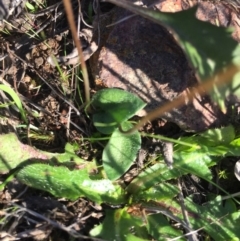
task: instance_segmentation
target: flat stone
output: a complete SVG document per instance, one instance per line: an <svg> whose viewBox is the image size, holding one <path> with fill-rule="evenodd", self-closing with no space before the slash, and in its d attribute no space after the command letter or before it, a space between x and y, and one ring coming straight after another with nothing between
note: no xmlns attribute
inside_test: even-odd
<svg viewBox="0 0 240 241"><path fill-rule="evenodd" d="M125 10L116 7L112 12L100 18L101 41L99 50L92 59L90 63L92 67L96 84L100 84L110 88L117 87L132 92L148 103L145 109L148 112L174 99L180 95L185 95L188 90L198 83L193 70L190 66L182 50L176 42L171 34L162 26L154 23L139 16L133 17L110 28L106 28L106 25L113 23L126 17L133 14ZM197 132L202 131L210 127L220 125L225 117L217 107L213 105L208 97L197 96L192 103L187 103L187 98L185 105L172 110L160 117L177 124L184 130Z"/></svg>

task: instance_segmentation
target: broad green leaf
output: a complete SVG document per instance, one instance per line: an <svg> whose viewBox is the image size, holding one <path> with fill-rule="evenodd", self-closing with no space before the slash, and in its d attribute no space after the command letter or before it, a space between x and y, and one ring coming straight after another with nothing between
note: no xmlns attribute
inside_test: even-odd
<svg viewBox="0 0 240 241"><path fill-rule="evenodd" d="M14 168L20 166L29 162L34 159L41 161L48 162L54 161L56 163L60 162L66 166L70 165L81 164L88 164L88 163L76 155L71 147L67 143L66 148L64 153L55 153L45 152L37 149L28 145L22 144L14 133L9 133L11 134L0 135L0 173L3 174L8 172Z"/></svg>
<svg viewBox="0 0 240 241"><path fill-rule="evenodd" d="M184 207L191 225L194 230L202 228L215 240L237 240L236 238L240 237L240 231L238 223L240 222L240 211L236 212L234 207L234 203L230 200L227 200L225 205L217 198L213 201L208 203L203 206L200 206L192 202L190 198L186 198L184 201ZM160 212L164 211L177 218L184 222L181 207L179 203L172 199L167 200L163 200L159 202L148 203L141 206L147 210L155 210L156 212ZM226 203L231 202L231 205Z"/></svg>
<svg viewBox="0 0 240 241"><path fill-rule="evenodd" d="M240 233L239 226L236 224L239 224L240 220L240 211L229 214L227 212L225 218L222 214L223 220L222 220L220 216L219 221L219 223L217 223L218 221L217 219L216 222L214 225L210 225L206 227L206 230L209 234L214 240L228 240L239 241L240 239ZM220 222L220 226L219 224Z"/></svg>
<svg viewBox="0 0 240 241"><path fill-rule="evenodd" d="M105 113L112 116L113 120L114 120L119 124L127 120L136 114L137 111L143 108L146 104L138 97L126 91L119 89L114 88L104 89L97 92L92 98L91 104L96 108L100 109L100 114L105 115ZM104 117L101 118L104 119Z"/></svg>
<svg viewBox="0 0 240 241"><path fill-rule="evenodd" d="M108 178L111 180L115 180L122 176L130 167L132 165L136 158L137 153L141 146L141 138L139 133L137 132L128 135L124 134L117 129L113 133L110 139L104 149L102 156L103 166ZM130 123L126 122L122 124L124 130L130 129L132 126Z"/></svg>
<svg viewBox="0 0 240 241"><path fill-rule="evenodd" d="M228 145L228 150L226 154L226 156L240 156L240 138L238 138L234 140Z"/></svg>
<svg viewBox="0 0 240 241"><path fill-rule="evenodd" d="M198 153L207 154L209 156L220 156L221 158L228 152L229 146L230 145L221 145L217 146L203 146L198 150L197 151Z"/></svg>
<svg viewBox="0 0 240 241"><path fill-rule="evenodd" d="M165 181L177 178L180 176L190 173L194 174L206 180L211 180L212 175L207 165L211 163L211 157L206 154L208 153L201 153L193 152L187 153L181 152L179 153L174 153L174 160L173 169L169 169L166 165L162 163L158 163L146 169L131 182L126 189L126 191L132 194L137 194L144 190L145 190L153 186L157 183L164 183Z"/></svg>
<svg viewBox="0 0 240 241"><path fill-rule="evenodd" d="M151 200L158 201L164 199L168 199L176 197L178 195L179 191L178 187L167 182L163 183L159 183L148 189L141 192L137 195L135 194L133 197L133 199L137 201L142 200L148 201Z"/></svg>
<svg viewBox="0 0 240 241"><path fill-rule="evenodd" d="M181 145L175 145L175 150L178 152L182 151L186 151L190 152L195 151L208 153L210 155L214 155L218 156L221 155L225 155L228 149L228 147L229 143L233 141L235 137L235 131L233 126L231 125L225 127L214 129L210 129L199 134L188 137L183 137L179 138L179 142L180 141L191 144L194 143L198 146L200 146L200 148L194 147L196 148L188 148L187 146Z"/></svg>
<svg viewBox="0 0 240 241"><path fill-rule="evenodd" d="M18 96L13 89L5 85L1 84L0 85L0 90L1 90L9 94L15 103L18 108L25 123L28 123L27 117L26 117L24 109L23 109L21 101Z"/></svg>
<svg viewBox="0 0 240 241"><path fill-rule="evenodd" d="M152 187L157 183L159 183L176 178L182 175L179 171L174 168L171 170L166 166L167 165L162 163L158 163L154 165L148 168L147 168L141 173L127 186L126 191L131 194L136 195L142 192L143 191L148 189Z"/></svg>
<svg viewBox="0 0 240 241"><path fill-rule="evenodd" d="M65 153L55 153L43 152L27 145L21 144L15 134L8 134L6 135L0 135L0 173L6 173L16 167L21 168L17 175L18 179L27 185L36 188L49 192L58 197L65 197L71 199L75 199L79 197L86 197L96 202L100 203L105 202L115 204L125 203L124 202L125 195L120 186L112 184L111 180L105 179L97 180L100 178L95 175L90 178L88 173L92 173L91 170L97 168L93 162L86 162L74 154L73 147L67 144L65 149Z"/></svg>
<svg viewBox="0 0 240 241"><path fill-rule="evenodd" d="M160 241L164 241L178 237L183 235L183 233L179 230L176 229L172 227L167 219L161 214L155 214L151 215L148 215L147 218L147 229L150 235L156 240ZM181 238L177 240L179 240L182 241L187 239Z"/></svg>
<svg viewBox="0 0 240 241"><path fill-rule="evenodd" d="M198 228L202 226L211 237L215 240L235 240L240 237L240 233L239 226L237 225L240 221L240 211L236 212L236 208L234 203L230 198L226 201L222 202L221 198L217 197L216 199L212 201L201 207L192 202L187 198L185 204L188 209L198 209L200 216L200 220L196 219L196 217L190 220L194 228Z"/></svg>
<svg viewBox="0 0 240 241"><path fill-rule="evenodd" d="M105 202L113 204L119 204L124 203L125 199L124 193L122 189L119 185L114 184L109 180L105 179L97 180L91 180L89 177L88 171L85 167L79 170L75 170L71 171L67 167L61 166L52 166L45 164L35 163L27 165L20 170L17 174L17 179L29 186L38 189L49 192L53 195L57 197L64 197L73 200L75 200L80 197L86 197L93 201L100 203Z"/></svg>
<svg viewBox="0 0 240 241"><path fill-rule="evenodd" d="M210 129L200 134L199 135L199 139L197 138L196 142L200 144L200 145L211 146L217 146L223 144L228 144L235 139L235 131L233 126L231 125L230 125L225 127L214 129Z"/></svg>
<svg viewBox="0 0 240 241"><path fill-rule="evenodd" d="M119 124L115 121L111 114L105 112L103 113L95 113L93 116L93 121L94 125L98 131L102 133L107 135L113 133L116 128L117 128Z"/></svg>
<svg viewBox="0 0 240 241"><path fill-rule="evenodd" d="M212 176L211 172L208 167L208 164L210 164L212 160L210 156L206 153L197 153L199 152L186 153L182 153L177 154L179 153L174 154L174 167L183 173L190 173L200 177L206 180L211 180Z"/></svg>
<svg viewBox="0 0 240 241"><path fill-rule="evenodd" d="M218 76L216 75L219 71L224 70L230 65L240 66L239 55L240 48L237 42L233 40L231 36L232 32L231 28L218 27L206 22L200 21L195 17L196 7L188 10L174 13L166 13L144 8L133 4L124 0L120 1L116 0L109 0L107 1L127 9L146 18L159 24L164 25L177 35L178 41L196 71L202 80L204 80L215 75L216 86L215 85L211 95L214 100L218 103L223 110L225 109L224 102L225 97L234 88L229 85L219 87L217 86ZM240 79L232 78L235 82L232 86L239 86Z"/></svg>
<svg viewBox="0 0 240 241"><path fill-rule="evenodd" d="M0 135L0 173L3 174L8 173L9 171L25 162L32 159L37 158L40 160L47 160L52 158L46 153L38 150L30 146L22 144L14 133L9 133L11 134Z"/></svg>
<svg viewBox="0 0 240 241"><path fill-rule="evenodd" d="M219 159L222 159L222 157L227 156L240 156L240 138L238 138L232 141L228 144L213 147L209 146L204 146L198 151L204 152L211 156L219 156ZM216 158L215 160L217 160Z"/></svg>
<svg viewBox="0 0 240 241"><path fill-rule="evenodd" d="M141 216L139 217L135 217L131 215L127 212L127 208L122 208L124 209L110 210L106 210L106 216L102 224L91 230L90 234L95 237L100 237L103 239L108 240L131 241L140 240L138 241L148 240L148 237L146 228L142 227L143 223L143 220Z"/></svg>

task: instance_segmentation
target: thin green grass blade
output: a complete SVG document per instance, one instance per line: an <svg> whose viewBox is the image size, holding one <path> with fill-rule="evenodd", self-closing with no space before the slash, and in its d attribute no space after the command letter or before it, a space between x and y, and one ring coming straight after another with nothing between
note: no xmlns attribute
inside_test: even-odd
<svg viewBox="0 0 240 241"><path fill-rule="evenodd" d="M28 121L24 110L20 99L13 89L5 85L1 84L0 85L0 90L1 90L9 94L15 103L18 108L20 112L21 116L25 123L28 123Z"/></svg>

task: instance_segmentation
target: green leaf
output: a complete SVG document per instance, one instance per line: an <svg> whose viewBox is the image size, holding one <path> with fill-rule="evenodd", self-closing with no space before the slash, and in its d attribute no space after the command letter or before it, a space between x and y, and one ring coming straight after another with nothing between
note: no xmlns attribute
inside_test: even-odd
<svg viewBox="0 0 240 241"><path fill-rule="evenodd" d="M9 133L11 134L0 135L0 173L3 174L8 173L8 172L22 163L28 160L33 159L38 157L38 159L43 160L51 159L51 157L47 155L47 152L45 155L45 152L39 151L32 147L27 145L22 144L14 133Z"/></svg>
<svg viewBox="0 0 240 241"><path fill-rule="evenodd" d="M107 113L97 113L93 115L93 123L97 130L102 133L107 135L113 133L116 128L118 127L118 123L116 122L111 114Z"/></svg>
<svg viewBox="0 0 240 241"><path fill-rule="evenodd" d="M209 156L218 156L222 158L227 153L229 149L229 145L225 144L226 145L212 146L203 146L196 152L200 153L204 154L204 153L208 155Z"/></svg>
<svg viewBox="0 0 240 241"><path fill-rule="evenodd" d="M219 195L216 199L208 203L202 207L199 206L190 201L190 199L186 199L185 205L190 209L197 208L199 212L200 216L200 221L193 217L190 221L195 229L203 226L207 233L215 240L235 240L240 237L240 233L239 226L237 225L240 221L240 211L236 212L236 208L234 203L230 198L223 203Z"/></svg>
<svg viewBox="0 0 240 241"><path fill-rule="evenodd" d="M105 240L109 240L130 241L138 241L149 240L147 234L146 228L142 227L143 221L144 220L140 217L135 217L131 215L127 212L127 208L122 208L124 209L110 210L106 210L106 216L102 224L91 230L90 234L95 237L100 237Z"/></svg>
<svg viewBox="0 0 240 241"><path fill-rule="evenodd" d="M235 210L233 201L227 199L225 206L223 204L221 200L217 197L215 200L208 203L203 206L200 206L193 202L189 197L184 200L185 211L187 214L189 221L191 225L194 230L202 228L215 240L239 240L235 238L240 237L240 231L238 223L240 222L240 211L236 212ZM183 221L184 219L182 213L181 207L173 198L168 200L163 200L159 202L151 202L142 205L142 208L156 212L163 211ZM231 202L231 205L226 203Z"/></svg>
<svg viewBox="0 0 240 241"><path fill-rule="evenodd" d="M111 123L113 119L114 120L119 124L127 120L136 114L137 111L143 108L146 104L138 97L126 91L119 89L114 88L104 89L97 92L92 98L91 104L96 108L100 109L100 113L98 113L103 115L103 117L106 113L111 116L112 116ZM104 117L101 118L104 119Z"/></svg>
<svg viewBox="0 0 240 241"><path fill-rule="evenodd" d="M173 198L178 195L179 191L178 187L169 183L165 182L166 183L160 183L156 184L152 187L139 193L137 196L136 193L133 197L133 199L137 201L142 200L148 201L149 200L159 201L160 200Z"/></svg>
<svg viewBox="0 0 240 241"><path fill-rule="evenodd" d="M226 147L228 147L227 151L226 156L240 156L240 138L238 138L234 140Z"/></svg>
<svg viewBox="0 0 240 241"><path fill-rule="evenodd" d="M14 91L13 89L5 85L1 84L0 85L0 90L1 90L9 94L15 103L18 108L25 123L28 123L27 117L26 117L24 109L23 109L21 101L18 96Z"/></svg>
<svg viewBox="0 0 240 241"><path fill-rule="evenodd" d="M188 137L182 137L178 140L180 141L188 143L195 143L201 147L200 149L194 148L188 148L188 146L179 145L175 145L175 151L176 153L185 152L196 152L204 154L205 153L210 156L218 156L221 158L224 156L239 156L240 154L240 138L236 138L235 135L235 131L232 125L216 129L211 129L197 135L192 136Z"/></svg>
<svg viewBox="0 0 240 241"><path fill-rule="evenodd" d="M197 153L199 152L186 153L181 153L177 154L179 153L174 154L174 167L183 173L190 173L198 176L206 180L211 180L212 176L211 172L208 167L208 164L210 164L212 160L210 156L206 153Z"/></svg>
<svg viewBox="0 0 240 241"><path fill-rule="evenodd" d="M121 176L128 170L135 160L137 153L141 146L141 138L139 133L137 132L128 135L121 133L117 128L113 133L110 139L104 149L102 156L103 166L108 178L111 180L116 180ZM123 129L129 129L133 126L130 123L126 122L122 124Z"/></svg>
<svg viewBox="0 0 240 241"><path fill-rule="evenodd" d="M45 152L37 149L28 145L22 144L14 133L9 133L11 134L0 135L0 173L2 174L6 173L15 168L33 160L41 160L49 163L52 159L56 163L60 162L66 165L73 165L82 163L86 165L88 163L79 157L75 154L72 147L68 143L66 146L65 153L55 153Z"/></svg>
<svg viewBox="0 0 240 241"><path fill-rule="evenodd" d="M183 234L182 232L172 227L166 218L161 214L154 214L152 215L148 215L147 218L147 229L149 233L155 240L162 241L169 240L176 237L182 236ZM184 239L177 239L180 240L186 240Z"/></svg>
<svg viewBox="0 0 240 241"><path fill-rule="evenodd" d="M126 190L128 193L136 195L143 191L148 189L155 185L156 183L160 183L165 181L168 180L173 179L181 175L181 173L179 173L179 171L174 168L170 170L165 166L167 165L162 163L158 163L154 165L148 168L147 168L141 173L127 186ZM167 175L163 174L167 173Z"/></svg>
<svg viewBox="0 0 240 241"><path fill-rule="evenodd" d="M35 7L27 1L25 4L25 5L29 10L34 11L35 11Z"/></svg>
<svg viewBox="0 0 240 241"><path fill-rule="evenodd" d="M233 126L231 125L225 127L214 129L210 129L192 138L194 142L199 144L201 147L201 145L208 146L215 146L227 144L234 140L235 136L235 131Z"/></svg>
<svg viewBox="0 0 240 241"><path fill-rule="evenodd" d="M222 156L225 155L228 150L228 145L234 140L235 136L235 131L232 125L230 125L225 127L214 129L210 129L204 132L188 137L183 137L179 138L179 142L180 141L191 144L195 142L196 146L200 146L200 148L197 147L193 148L188 148L188 146L180 145L175 145L174 148L176 152L185 151L191 152L195 151L204 153L208 153L208 155Z"/></svg>
<svg viewBox="0 0 240 241"><path fill-rule="evenodd" d="M29 186L38 189L49 192L53 195L57 197L64 197L73 200L75 200L80 197L86 197L93 201L100 203L105 202L113 204L121 204L125 202L125 197L124 193L122 189L119 185L114 184L109 180L105 179L99 180L91 180L89 177L87 168L83 168L80 170L76 170L70 171L67 167L61 166L52 166L45 164L38 163L34 163L26 166L21 169L17 174L17 179Z"/></svg>
<svg viewBox="0 0 240 241"><path fill-rule="evenodd" d="M135 195L153 186L157 183L164 183L165 181L177 178L188 173L194 174L206 180L211 180L212 175L207 165L211 162L211 157L206 154L208 153L188 152L182 152L178 153L174 153L174 160L173 169L169 169L166 165L162 163L158 163L146 169L131 182L125 190L130 193Z"/></svg>

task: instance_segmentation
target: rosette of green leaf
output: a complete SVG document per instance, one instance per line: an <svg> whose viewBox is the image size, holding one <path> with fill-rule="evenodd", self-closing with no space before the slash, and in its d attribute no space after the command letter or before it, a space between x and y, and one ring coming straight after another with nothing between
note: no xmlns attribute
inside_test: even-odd
<svg viewBox="0 0 240 241"><path fill-rule="evenodd" d="M138 152L141 146L141 138L139 132L135 132L131 134L127 135L123 133L116 129L112 134L108 142L103 151L102 157L103 165L105 171L107 176L111 180L116 180L121 176L128 170L135 160ZM128 122L121 123L124 130L132 127L132 125Z"/></svg>
<svg viewBox="0 0 240 241"><path fill-rule="evenodd" d="M34 163L24 166L17 174L17 178L22 182L31 187L45 191L46 191L57 197L64 197L71 200L75 200L80 197L86 197L95 202L100 203L106 202L114 205L121 204L125 202L125 195L123 190L118 184L113 184L110 180L104 179L96 180L92 180L89 176L87 168L83 168L79 170L70 170L64 166L55 166L39 163Z"/></svg>
<svg viewBox="0 0 240 241"><path fill-rule="evenodd" d="M93 116L93 121L96 128L102 133L106 134L110 134L116 129L118 125L127 120L135 115L137 111L141 110L146 104L138 97L126 91L120 89L114 88L104 89L99 91L92 97L91 104L96 110Z"/></svg>
<svg viewBox="0 0 240 241"><path fill-rule="evenodd" d="M232 33L232 28L217 27L207 22L200 21L195 17L197 8L195 7L188 10L174 13L166 13L149 9L132 4L128 1L109 0L107 1L131 11L159 24L163 25L171 29L171 32L175 33L178 42L184 51L201 80L204 80L214 76L216 85L215 85L211 94L213 100L217 102L222 109L225 110L225 106L224 101L226 96L230 93L240 94L239 87L239 72L231 79L232 83L224 86L217 86L218 78L218 73L221 71L225 71L228 66L234 65L238 67L240 66L240 47L238 43L232 39L231 35ZM225 81L230 82L230 79Z"/></svg>

